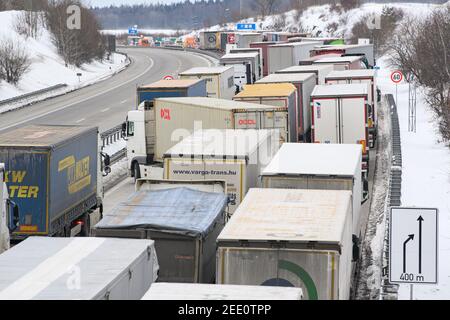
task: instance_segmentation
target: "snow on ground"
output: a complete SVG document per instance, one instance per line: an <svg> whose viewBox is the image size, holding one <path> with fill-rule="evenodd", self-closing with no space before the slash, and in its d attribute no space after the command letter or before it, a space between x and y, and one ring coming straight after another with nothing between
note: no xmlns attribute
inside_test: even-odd
<svg viewBox="0 0 450 320"><path fill-rule="evenodd" d="M403 166L402 177L402 206L435 207L439 208L439 258L438 285L414 285L414 299L450 299L450 293L450 169L450 149L444 144L439 142L440 138L436 128L436 123L433 118L433 114L424 101L422 92L417 91L417 127L416 133L408 132L408 86L405 82L398 86L398 99L397 106L401 133ZM390 71L386 59L380 59L379 63L380 67L378 78L378 85L383 93L392 93L395 100L395 87L389 79ZM409 299L409 285L400 285L399 292L399 299Z"/></svg>
<svg viewBox="0 0 450 320"><path fill-rule="evenodd" d="M111 173L106 176L103 177L103 184L105 191L107 191L113 187L120 181L124 179L127 175L128 171L127 164L127 158L125 157L111 166Z"/></svg>
<svg viewBox="0 0 450 320"><path fill-rule="evenodd" d="M46 29L42 29L42 33L38 39L26 38L16 33L13 26L16 18L20 13L19 11L6 11L0 13L0 39L11 38L18 41L23 45L31 59L31 67L19 83L17 87L2 81L0 83L0 100L6 99L49 87L58 84L66 83L69 86L63 90L58 90L58 92L67 92L93 83L107 78L125 67L128 62L125 56L121 54L113 54L109 60L99 61L84 65L80 68L70 67L65 67L64 61L57 53L57 51L51 40L50 34ZM0 107L0 113L7 111L18 106L14 105ZM83 74L79 79L77 72Z"/></svg>
<svg viewBox="0 0 450 320"><path fill-rule="evenodd" d="M173 36L178 33L185 33L189 31L185 30L165 29L141 29L137 28L139 33L144 35L148 34L151 35L156 34L160 35L159 34L167 36ZM102 34L107 34L119 36L122 35L127 35L128 33L128 29L106 29L101 31Z"/></svg>
<svg viewBox="0 0 450 320"><path fill-rule="evenodd" d="M121 139L117 141L116 142L105 146L102 151L106 153L111 156L121 150L125 148L126 148L126 141L122 139Z"/></svg>

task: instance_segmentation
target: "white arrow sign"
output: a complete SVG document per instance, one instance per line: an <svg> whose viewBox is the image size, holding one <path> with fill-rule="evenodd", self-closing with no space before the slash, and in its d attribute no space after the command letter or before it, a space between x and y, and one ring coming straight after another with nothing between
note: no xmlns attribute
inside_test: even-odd
<svg viewBox="0 0 450 320"><path fill-rule="evenodd" d="M394 283L411 283L436 284L438 280L437 271L438 261L438 210L435 208L416 208L392 207L390 216L389 249L390 260L389 267L389 282Z"/></svg>

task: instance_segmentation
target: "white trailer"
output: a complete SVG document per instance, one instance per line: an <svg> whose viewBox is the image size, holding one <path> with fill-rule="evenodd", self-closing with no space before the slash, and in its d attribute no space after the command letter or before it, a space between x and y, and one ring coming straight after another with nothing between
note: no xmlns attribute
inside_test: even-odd
<svg viewBox="0 0 450 320"><path fill-rule="evenodd" d="M353 144L333 144L285 143L281 147L270 163L262 172L262 184L264 188L309 189L340 190L348 190L352 191L352 210L353 232L357 237L360 237L360 215L362 198L364 197L363 192L361 166L361 160L362 156L361 145Z"/></svg>
<svg viewBox="0 0 450 320"><path fill-rule="evenodd" d="M10 243L10 238L8 226L9 215L8 208L8 191L7 187L5 183L5 171L4 164L0 163L0 254L8 249L9 249Z"/></svg>
<svg viewBox="0 0 450 320"><path fill-rule="evenodd" d="M311 95L312 119L312 129L311 140L315 143L357 144L362 144L363 161L362 166L363 172L367 173L369 161L368 130L368 86L365 84L341 84L337 85L317 85Z"/></svg>
<svg viewBox="0 0 450 320"><path fill-rule="evenodd" d="M42 237L30 237L4 253L0 255L0 300L131 300L141 299L148 290L150 286L157 279L158 263L153 240L133 239L115 239L82 237L66 238Z"/></svg>
<svg viewBox="0 0 450 320"><path fill-rule="evenodd" d="M368 93L369 105L369 115L368 119L369 129L369 146L373 149L376 138L377 118L376 119L377 111L377 96L376 77L374 69L363 69L359 70L334 71L328 74L325 78L325 84L339 84L362 83L367 83L369 87Z"/></svg>
<svg viewBox="0 0 450 320"><path fill-rule="evenodd" d="M295 42L293 43L287 43L272 45L268 47L268 70L269 74L285 68L299 64L299 61L310 57L310 51L314 49L318 42Z"/></svg>
<svg viewBox="0 0 450 320"><path fill-rule="evenodd" d="M164 153L182 139L199 129L279 129L280 137L279 135L280 143L287 141L290 133L288 109L282 106L275 106L239 101L199 97L194 97L190 98L166 98L156 99L154 107L156 116L155 132L156 138L156 144L155 161L162 161ZM162 114L169 114L171 117L161 117Z"/></svg>
<svg viewBox="0 0 450 320"><path fill-rule="evenodd" d="M183 180L198 180L202 179L225 180L227 184L227 190L229 198L229 214L233 213L242 201L248 189L258 185L258 177L263 169L271 160L273 156L279 148L278 130L222 130L210 129L196 131L167 151L164 156L164 179Z"/></svg>
<svg viewBox="0 0 450 320"><path fill-rule="evenodd" d="M231 53L223 55L219 60L219 65L228 66L234 66L234 83L241 91L244 84L251 84L260 78L259 76L261 73L261 65L259 65L259 52L247 52L243 53Z"/></svg>
<svg viewBox="0 0 450 320"><path fill-rule="evenodd" d="M248 48L252 42L259 42L263 41L263 35L262 33L248 32L235 32L235 42L238 48Z"/></svg>
<svg viewBox="0 0 450 320"><path fill-rule="evenodd" d="M260 78L264 75L262 74L263 62L263 52L262 48L230 48L229 51L225 52L228 54L228 53L235 54L252 52L256 52L260 55L257 57L258 61L259 62L257 62L260 67L259 71L258 78Z"/></svg>
<svg viewBox="0 0 450 320"><path fill-rule="evenodd" d="M217 264L217 284L254 285L266 285L300 287L305 295L305 299L313 300L338 299L346 300L350 298L352 259L352 216L351 192L346 190L313 190L271 189L250 189L241 205L225 226L218 238Z"/></svg>
<svg viewBox="0 0 450 320"><path fill-rule="evenodd" d="M343 56L339 57L325 57L317 60L313 62L313 66L315 64L329 64L333 65L334 71L352 70L357 69L367 69L365 64L363 63L362 58L361 56Z"/></svg>
<svg viewBox="0 0 450 320"><path fill-rule="evenodd" d="M374 52L374 48L373 44L336 44L334 45L324 45L318 46L314 49L313 54L315 55L319 55L331 53L338 53L342 55L349 56L360 56L365 63L367 68L373 67L375 65Z"/></svg>
<svg viewBox="0 0 450 320"><path fill-rule="evenodd" d="M255 286L233 285L202 284L180 283L173 283L159 282L153 284L141 300L230 300L302 300L303 294L301 288L278 287L272 286Z"/></svg>
<svg viewBox="0 0 450 320"><path fill-rule="evenodd" d="M299 141L310 142L311 117L310 114L310 96L316 84L316 74L312 73L287 73L283 74L271 74L257 81L256 83L291 83L297 88L297 114L298 118L297 120Z"/></svg>
<svg viewBox="0 0 450 320"><path fill-rule="evenodd" d="M293 66L283 69L279 70L275 72L276 74L305 73L315 73L316 75L316 84L325 84L325 77L334 69L332 65L322 64L319 64L315 65L311 65Z"/></svg>
<svg viewBox="0 0 450 320"><path fill-rule="evenodd" d="M206 79L206 88L208 97L228 99L232 99L235 93L236 89L234 83L234 68L230 66L214 66L212 67L197 67L189 69L179 74L180 79Z"/></svg>

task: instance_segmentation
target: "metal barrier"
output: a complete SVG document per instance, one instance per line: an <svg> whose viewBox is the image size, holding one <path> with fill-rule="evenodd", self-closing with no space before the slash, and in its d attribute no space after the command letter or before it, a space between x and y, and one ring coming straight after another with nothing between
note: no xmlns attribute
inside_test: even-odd
<svg viewBox="0 0 450 320"><path fill-rule="evenodd" d="M122 125L118 125L100 134L100 136L102 140L103 147L105 147L118 141L122 139ZM126 157L126 148L122 148L122 149L111 155L110 156L110 161L111 165L119 161L125 157Z"/></svg>
<svg viewBox="0 0 450 320"><path fill-rule="evenodd" d="M0 101L0 106L5 104L17 102L22 100L28 98L41 94L45 93L62 88L67 87L67 84L58 84L53 86L35 91L25 94L11 98L3 100Z"/></svg>
<svg viewBox="0 0 450 320"><path fill-rule="evenodd" d="M382 258L383 259L382 264L383 268L380 292L380 300L391 300L397 298L398 289L398 285L389 283L388 279L389 265L389 227L390 207L401 205L401 194L402 172L402 161L401 142L400 129L396 103L392 94L387 94L386 97L387 103L390 108L391 152L391 160L389 176L389 187L386 199L385 212L385 227L384 244Z"/></svg>

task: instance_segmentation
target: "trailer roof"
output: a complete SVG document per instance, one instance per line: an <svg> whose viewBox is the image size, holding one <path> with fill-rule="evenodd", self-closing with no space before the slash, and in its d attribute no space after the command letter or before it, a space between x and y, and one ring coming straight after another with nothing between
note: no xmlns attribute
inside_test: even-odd
<svg viewBox="0 0 450 320"><path fill-rule="evenodd" d="M311 92L311 97L338 97L347 96L364 95L368 95L368 85L365 83L353 83L351 84L344 84L322 85L316 85L312 93Z"/></svg>
<svg viewBox="0 0 450 320"><path fill-rule="evenodd" d="M295 92L297 88L293 84L289 83L258 83L260 84L244 85L244 90L234 96L234 98L257 97L266 97L285 96L289 96Z"/></svg>
<svg viewBox="0 0 450 320"><path fill-rule="evenodd" d="M167 102L176 104L180 104L194 106L198 106L216 109L223 109L233 111L242 110L246 110L250 111L255 110L267 110L286 110L286 107L281 107L254 103L242 101L237 101L225 99L221 99L208 97L172 97L168 98L158 98L154 100L156 101Z"/></svg>
<svg viewBox="0 0 450 320"><path fill-rule="evenodd" d="M146 89L146 88L150 89L171 88L186 88L198 83L198 82L205 81L202 79L176 79L172 80L160 80L150 84L139 86L140 89Z"/></svg>
<svg viewBox="0 0 450 320"><path fill-rule="evenodd" d="M61 125L30 125L24 127L13 129L0 134L0 146L23 147L29 146L40 147L54 147L69 140L72 140L89 132L98 131L98 127L93 127Z"/></svg>
<svg viewBox="0 0 450 320"><path fill-rule="evenodd" d="M259 53L257 52L245 52L241 53L229 53L224 55L219 59L221 60L226 59L224 60L230 59L234 59L249 58L253 58L259 55Z"/></svg>
<svg viewBox="0 0 450 320"><path fill-rule="evenodd" d="M316 49L321 50L337 50L354 48L363 47L373 47L373 44L337 44L335 45L329 44L325 45L320 45L316 47Z"/></svg>
<svg viewBox="0 0 450 320"><path fill-rule="evenodd" d="M333 71L329 73L326 77L326 78L335 79L356 78L369 77L374 77L375 75L375 70L373 69L352 69L354 70Z"/></svg>
<svg viewBox="0 0 450 320"><path fill-rule="evenodd" d="M265 83L273 83L298 82L302 82L306 81L310 79L314 79L314 82L316 77L315 73L284 73L276 74L274 73L264 77L257 81L256 80L256 84Z"/></svg>
<svg viewBox="0 0 450 320"><path fill-rule="evenodd" d="M175 145L164 154L164 158L185 158L190 159L190 156L208 158L215 158L219 161L225 156L232 159L236 158L247 159L250 154L254 152L260 144L268 138L272 134L272 130L240 129L228 129L224 130L210 129L198 130Z"/></svg>
<svg viewBox="0 0 450 320"><path fill-rule="evenodd" d="M160 282L152 284L150 288L141 300L208 300L212 299L229 300L302 300L302 288L267 286L230 285L190 283L169 283Z"/></svg>
<svg viewBox="0 0 450 320"><path fill-rule="evenodd" d="M334 175L352 177L358 173L362 154L361 145L357 144L330 144L296 143L284 143L270 162L262 172L262 176L283 175Z"/></svg>
<svg viewBox="0 0 450 320"><path fill-rule="evenodd" d="M106 293L111 284L128 275L130 266L141 256L147 257L150 248L155 259L154 241L146 239L126 239L81 237L67 238L43 237L30 237L0 255L0 300L14 299L27 300L31 299L70 300L86 300L102 298ZM73 290L67 284L72 274L69 269L78 266L81 277L79 278L80 286L78 290ZM154 270L153 279L156 279L156 270Z"/></svg>
<svg viewBox="0 0 450 320"><path fill-rule="evenodd" d="M310 45L314 44L317 45L317 42L315 41L305 41L303 42L289 42L272 45L269 47L294 47L299 46Z"/></svg>
<svg viewBox="0 0 450 320"><path fill-rule="evenodd" d="M200 236L205 237L213 227L215 222L222 216L227 202L227 197L225 194L210 192L204 192L185 187L179 187L153 191L143 190L134 193L124 202L115 207L112 211L105 215L95 227L101 229L119 229L142 228L157 230L164 230L169 233L186 235L195 237Z"/></svg>
<svg viewBox="0 0 450 320"><path fill-rule="evenodd" d="M191 68L180 73L178 74L181 75L198 75L211 74L216 75L224 73L224 72L233 68L232 66L214 66L212 67L197 67Z"/></svg>
<svg viewBox="0 0 450 320"><path fill-rule="evenodd" d="M312 63L331 63L350 62L354 62L359 60L363 57L359 56L341 56L339 57L326 57L315 61Z"/></svg>
<svg viewBox="0 0 450 320"><path fill-rule="evenodd" d="M266 242L267 241L284 241L302 243L313 241L331 244L341 243L344 231L347 215L351 206L351 191L345 190L316 190L257 188L251 188L240 205L219 235L218 241L237 241L241 240Z"/></svg>
<svg viewBox="0 0 450 320"><path fill-rule="evenodd" d="M294 72L304 72L313 71L328 70L326 69L332 70L333 68L334 67L330 64L331 65L309 65L293 66L283 69L277 71L274 73Z"/></svg>

